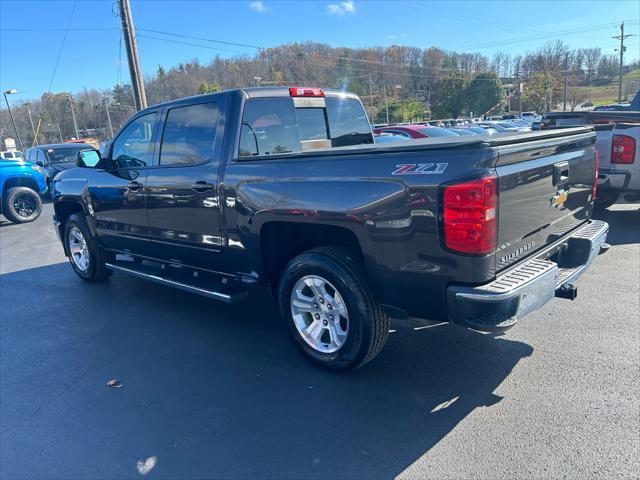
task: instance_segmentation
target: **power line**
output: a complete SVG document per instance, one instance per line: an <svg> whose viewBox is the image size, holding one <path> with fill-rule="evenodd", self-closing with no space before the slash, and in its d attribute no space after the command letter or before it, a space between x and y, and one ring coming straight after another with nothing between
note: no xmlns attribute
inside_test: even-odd
<svg viewBox="0 0 640 480"><path fill-rule="evenodd" d="M220 51L230 52L235 53L245 53L243 52L227 49L218 48L209 46L169 39L151 36L142 34L138 34L137 37L167 42L170 43L199 47L211 50ZM142 28L138 30L143 30Z"/></svg>
<svg viewBox="0 0 640 480"><path fill-rule="evenodd" d="M73 17L77 3L77 0L74 0L65 31L63 37L62 42L59 49L56 61L47 92L50 93L57 71L61 57L62 52L66 41L69 30Z"/></svg>
<svg viewBox="0 0 640 480"><path fill-rule="evenodd" d="M262 50L265 48L259 46L247 44L232 42L218 40L175 33L157 30L141 28L138 28L139 31L145 31L143 32L153 33L195 40L205 41L209 42L222 44L231 46L235 46Z"/></svg>

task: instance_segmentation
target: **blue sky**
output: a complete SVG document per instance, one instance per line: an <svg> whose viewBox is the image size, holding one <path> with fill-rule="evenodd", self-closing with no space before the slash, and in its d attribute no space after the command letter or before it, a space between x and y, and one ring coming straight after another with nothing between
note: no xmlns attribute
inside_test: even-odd
<svg viewBox="0 0 640 480"><path fill-rule="evenodd" d="M216 53L224 57L254 53L256 48L233 46L169 36L144 30L152 30L265 47L291 42L311 40L337 46L361 47L378 45L405 44L425 48L431 46L463 51L475 51L488 55L499 50L514 54L537 48L546 41L559 38L573 47L600 46L606 54L614 52L619 21L633 22L626 30L636 36L627 39L626 61L640 58L640 1L571 1L550 0L524 1L301 1L131 0L133 17L138 30L139 51L144 74L152 74L159 64L167 68L181 61L195 58L207 63ZM51 91L78 91L84 88L109 88L120 79L126 83L129 79L124 48L120 59L120 22L113 12L114 0L77 0L66 40L61 50L66 27L74 7L74 0L0 0L0 89L16 88L20 90L20 99L36 98L48 90L59 53L60 60Z"/></svg>

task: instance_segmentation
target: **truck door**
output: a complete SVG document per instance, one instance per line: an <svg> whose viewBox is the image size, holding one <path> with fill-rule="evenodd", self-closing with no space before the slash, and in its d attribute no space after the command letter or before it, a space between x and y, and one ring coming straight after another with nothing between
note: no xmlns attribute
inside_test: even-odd
<svg viewBox="0 0 640 480"><path fill-rule="evenodd" d="M149 230L143 189L149 167L153 164L155 137L158 124L159 112L152 112L137 117L124 127L112 143L106 170L96 170L90 182L89 192L101 243L107 248L135 253L144 253L149 242Z"/></svg>
<svg viewBox="0 0 640 480"><path fill-rule="evenodd" d="M149 170L145 188L153 256L174 263L203 268L215 271L221 270L222 264L221 249L224 241L221 229L218 187L218 176L223 140L223 115L226 105L225 96L219 96L214 100L170 108L165 113L165 122L159 144L159 158L158 165Z"/></svg>

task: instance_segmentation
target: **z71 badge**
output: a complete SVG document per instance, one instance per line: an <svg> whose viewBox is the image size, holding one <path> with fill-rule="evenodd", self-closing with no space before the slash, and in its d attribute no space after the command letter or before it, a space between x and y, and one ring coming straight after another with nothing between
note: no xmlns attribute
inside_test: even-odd
<svg viewBox="0 0 640 480"><path fill-rule="evenodd" d="M396 165L396 170L392 172L392 175L418 175L441 174L446 170L448 163L421 163L417 164L400 164Z"/></svg>

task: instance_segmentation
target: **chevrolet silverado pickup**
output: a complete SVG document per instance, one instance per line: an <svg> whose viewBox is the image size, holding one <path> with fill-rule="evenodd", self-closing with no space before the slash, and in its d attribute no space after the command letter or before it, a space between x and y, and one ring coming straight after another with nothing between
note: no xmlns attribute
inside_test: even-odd
<svg viewBox="0 0 640 480"><path fill-rule="evenodd" d="M640 111L627 110L616 111L558 112L546 113L542 121L542 129L552 129L592 125L596 132L596 148L599 155L599 170L598 191L594 207L602 209L608 208L621 197L630 202L640 202L640 150L637 146L640 142ZM640 94L636 94L637 102L634 98L634 108L639 109Z"/></svg>
<svg viewBox="0 0 640 480"><path fill-rule="evenodd" d="M297 86L238 89L163 103L136 113L115 136L104 153L89 149L78 154L78 167L59 173L53 181L54 222L74 272L91 283L119 272L227 302L241 301L255 283L270 287L294 343L307 358L324 367L335 370L357 368L375 358L387 340L390 318L428 318L486 331L503 331L554 297L575 298L578 289L572 283L589 267L605 242L609 225L591 218L597 166L594 129L584 127L548 132L512 132L490 136L444 137L376 145L363 106L355 94Z"/></svg>

